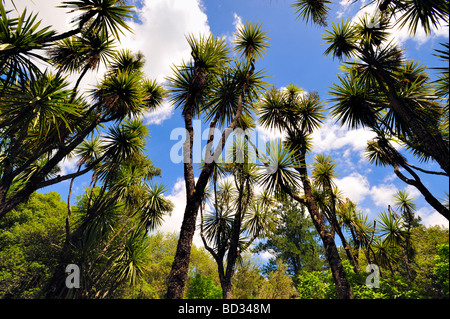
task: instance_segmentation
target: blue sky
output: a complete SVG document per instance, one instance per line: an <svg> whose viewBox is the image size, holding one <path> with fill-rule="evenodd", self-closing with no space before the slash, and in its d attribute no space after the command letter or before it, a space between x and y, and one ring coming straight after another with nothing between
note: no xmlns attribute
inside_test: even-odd
<svg viewBox="0 0 450 319"><path fill-rule="evenodd" d="M295 11L290 7L292 0L135 0L134 4L138 7L137 20L131 23L135 34L128 34L121 39L121 46L144 54L146 58L145 72L151 78L156 78L162 83L166 77L171 75L171 66L189 58L189 48L184 36L190 33L198 34L210 32L230 40L237 26L248 21L262 23L270 38L270 46L264 59L257 63L257 68L266 70L269 77L267 81L277 87L284 87L292 83L308 91L317 91L325 102L330 97L327 92L339 73L339 62L324 56L325 47L322 38L324 29L296 19ZM373 138L373 133L363 129L349 131L328 117L322 128L314 134L314 154L325 153L332 156L338 165L338 174L337 184L347 196L359 204L360 209L368 213L370 219L375 218L377 213L387 209L387 205L392 203L392 196L398 190L406 190L417 199L418 213L426 225L444 224L447 228L449 223L429 206L418 191L400 181L395 175L391 167L383 168L372 166L362 156L367 139ZM179 231L185 204L185 199L182 163L171 163L170 150L180 139L170 140L172 130L184 127L180 112L166 102L158 111L146 114L145 120L149 127L151 136L147 143L148 151L156 166L162 169L162 177L155 180L166 184L168 197L175 203L175 210L161 229L165 231ZM426 36L421 32L414 38L410 38L404 30L397 30L393 36L406 49L405 53L408 58L413 58L428 66L440 66L439 61L431 55L440 42L448 41L448 27L434 30L431 36ZM44 24L52 24L60 31L68 30L70 20L63 9L56 9L57 0L34 1L26 0L14 0L19 9L26 6L39 13ZM330 19L335 22L338 18L353 19L365 1L359 1L352 5L349 0L332 5ZM448 189L448 178L420 174L425 184L437 198L443 198ZM89 177L81 177L75 181L74 196L80 195L89 183ZM103 66L97 74L90 74L82 83L87 89L96 83L104 70ZM69 183L65 182L42 191L58 191L66 200ZM432 163L421 164L404 152L412 164L417 164L424 168L438 170L438 166ZM69 160L62 164L63 172L70 172L75 168L74 161ZM257 132L265 139L277 136L275 132L269 132L258 127ZM201 243L197 237L196 244Z"/></svg>

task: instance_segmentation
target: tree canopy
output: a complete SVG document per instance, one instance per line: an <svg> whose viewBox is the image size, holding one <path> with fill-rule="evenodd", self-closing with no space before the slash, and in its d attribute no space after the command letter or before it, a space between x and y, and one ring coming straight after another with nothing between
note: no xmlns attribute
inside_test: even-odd
<svg viewBox="0 0 450 319"><path fill-rule="evenodd" d="M335 3L327 0L290 0L290 16L322 30L323 59L334 60L341 68L332 82L322 81L328 92L299 87L301 83L272 84L271 73L271 43L289 51L289 43L273 41L263 21L235 21L236 30L231 36L210 32L184 34L185 59L171 66L171 74L162 79L150 79L146 59L154 58L126 48L124 41L142 21L132 21L148 8L134 0L88 0L60 1L58 6L73 18L66 30L41 24L40 13L17 9L16 0L0 1L0 298L95 299L121 298L136 299L404 299L449 299L448 229L423 222L423 208L416 203L419 195L434 215L449 220L449 201L432 186L435 177L449 179L449 41L433 45L433 57L443 65L429 66L410 56L403 44L393 40L393 33L402 29L411 36L423 33L427 36L448 24L448 1L422 0L372 0L352 19L330 20ZM344 193L339 173L347 163L327 151L317 151L317 135L331 120L347 130L364 130L372 135L360 157L371 167L387 167L405 188L383 196L383 205L367 210ZM148 115L168 108L178 115L184 130L182 148L183 202L169 190L160 165L163 157L157 143L169 136L151 136ZM201 163L195 161L199 134L196 120L207 126L201 137ZM175 234L161 231L171 216L181 222ZM271 131L269 139L255 143L251 135ZM87 89L82 82L92 73L98 82ZM289 61L291 67L310 63L305 58ZM56 185L65 190L64 196L47 188ZM66 162L74 163L71 171L64 168ZM372 14L363 10L372 5Z"/></svg>

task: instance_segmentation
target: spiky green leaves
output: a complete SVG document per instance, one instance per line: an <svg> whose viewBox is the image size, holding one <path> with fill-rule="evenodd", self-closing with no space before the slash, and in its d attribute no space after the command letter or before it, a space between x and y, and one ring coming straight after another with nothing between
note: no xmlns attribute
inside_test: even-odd
<svg viewBox="0 0 450 319"><path fill-rule="evenodd" d="M214 38L211 34L198 37L191 36L186 37L191 48L191 55L194 60L189 63L183 62L182 66L173 67L174 76L168 78L168 89L170 101L182 110L184 115L190 108L193 115L198 115L203 107L207 95L213 83L215 76L222 71L229 61L229 49L224 39Z"/></svg>
<svg viewBox="0 0 450 319"><path fill-rule="evenodd" d="M84 23L89 21L89 24L87 28L87 33L106 32L113 34L119 40L120 34L124 34L123 29L131 32L130 26L126 24L127 19L133 19L133 14L132 6L126 6L122 5L122 1L114 0L79 0L77 1L65 1L61 7L66 8L70 8L81 12L74 22L80 22Z"/></svg>
<svg viewBox="0 0 450 319"><path fill-rule="evenodd" d="M105 120L122 120L127 117L137 117L143 114L146 110L150 110L155 108L161 104L165 96L165 91L156 81L147 79L142 72L141 68L144 64L142 55L138 54L134 55L129 51L121 51L116 54L106 75L102 82L92 93L93 97L97 100Z"/></svg>
<svg viewBox="0 0 450 319"><path fill-rule="evenodd" d="M152 231L162 224L166 215L171 212L173 208L173 204L164 196L166 189L163 184L159 184L154 183L154 184L148 187L146 194L143 198L142 206L141 211L141 220L147 230L148 231Z"/></svg>
<svg viewBox="0 0 450 319"><path fill-rule="evenodd" d="M40 73L39 69L31 59L46 61L46 57L35 52L31 52L32 49L43 49L42 43L45 39L54 35L55 31L51 30L49 26L39 29L41 22L37 20L37 15L28 15L26 10L17 18L9 18L2 2L0 5L0 80L3 85L7 85L18 77L25 80L30 73L35 75Z"/></svg>
<svg viewBox="0 0 450 319"><path fill-rule="evenodd" d="M290 150L286 148L283 148L281 142L272 141L266 145L266 151L267 155L265 165L261 169L258 178L262 186L266 188L270 192L279 195L283 194L283 188L288 187L299 187L299 174L294 169L297 163L296 159L295 150Z"/></svg>
<svg viewBox="0 0 450 319"><path fill-rule="evenodd" d="M271 205L266 205L266 202L264 200L264 193L256 197L251 203L249 208L244 223L244 229L248 232L250 236L258 237L259 236L263 237L276 227L277 216L273 212L271 209Z"/></svg>
<svg viewBox="0 0 450 319"><path fill-rule="evenodd" d="M366 82L359 76L356 75L355 72L350 72L347 76L343 77L339 76L340 84L333 84L332 90L330 94L334 96L331 101L337 103L332 107L331 116L340 118L341 123L344 124L353 129L365 126L374 127L376 122L376 114L379 109L374 102L377 96L374 90L372 90L366 86Z"/></svg>
<svg viewBox="0 0 450 319"><path fill-rule="evenodd" d="M354 54L358 40L356 33L354 28L349 20L346 21L342 20L341 23L336 23L332 22L332 30L326 30L326 34L322 37L326 42L323 44L329 45L325 52L326 57L331 54L333 58L336 57L340 60L344 58L351 58Z"/></svg>
<svg viewBox="0 0 450 319"><path fill-rule="evenodd" d="M419 24L427 34L431 34L432 28L439 28L449 23L448 13L449 15L449 6L448 1L432 0L404 0L402 4L397 7L395 7L394 12L398 12L400 16L397 22L401 28L407 26L410 34L416 34Z"/></svg>
<svg viewBox="0 0 450 319"><path fill-rule="evenodd" d="M332 3L327 0L296 0L291 6L296 9L296 14L298 15L298 19L303 19L308 23L311 19L311 22L321 26L327 26L326 19L330 8L326 5Z"/></svg>
<svg viewBox="0 0 450 319"><path fill-rule="evenodd" d="M235 34L235 41L234 39L235 50L245 56L248 60L253 61L253 60L257 61L258 59L262 58L268 47L268 41L267 32L262 30L262 25L258 23L254 24L248 22L239 28Z"/></svg>
<svg viewBox="0 0 450 319"><path fill-rule="evenodd" d="M370 163L377 165L384 166L397 164L400 165L406 163L406 159L394 148L388 139L384 136L380 133L376 138L375 138L367 143L367 147L365 152L365 156Z"/></svg>
<svg viewBox="0 0 450 319"><path fill-rule="evenodd" d="M145 109L143 101L145 96L141 86L142 77L139 73L133 72L119 71L113 76L107 77L98 88L95 94L99 100L104 113L110 115L109 120L122 119L128 116L138 115L142 114Z"/></svg>
<svg viewBox="0 0 450 319"><path fill-rule="evenodd" d="M81 114L81 108L78 104L70 103L70 91L68 88L68 84L61 76L57 76L46 72L35 77L30 75L30 79L20 87L15 85L5 88L0 99L0 126L3 130L0 136L4 137L21 132L24 134L30 133L34 138L47 140L49 142L48 138L56 133L59 135L62 128L70 128L74 119Z"/></svg>
<svg viewBox="0 0 450 319"><path fill-rule="evenodd" d="M110 159L119 163L131 159L136 154L143 152L145 148L145 138L149 135L146 127L141 120L134 119L136 120L126 120L118 126L114 126L109 129L109 132L106 138L106 142L104 146L105 151Z"/></svg>
<svg viewBox="0 0 450 319"><path fill-rule="evenodd" d="M403 242L405 234L402 225L402 218L396 218L390 211L387 213L383 212L378 215L380 223L379 222L380 234L383 238L384 236L383 242L388 246L399 246Z"/></svg>
<svg viewBox="0 0 450 319"><path fill-rule="evenodd" d="M260 99L257 112L261 125L268 128L276 128L293 134L297 129L307 134L311 133L320 126L324 119L323 106L317 94L313 92L311 93L305 93L298 87L291 85L284 90L272 88L271 90L265 92Z"/></svg>
<svg viewBox="0 0 450 319"><path fill-rule="evenodd" d="M187 36L187 41L191 49L191 55L194 60L194 66L204 69L207 72L212 73L220 71L220 69L224 67L227 62L229 62L229 56L230 50L224 38L216 38L211 34L207 35L201 35L198 37L191 35Z"/></svg>
<svg viewBox="0 0 450 319"><path fill-rule="evenodd" d="M50 58L52 63L60 70L64 72L80 72L83 68L96 69L100 66L100 62L107 64L108 60L114 56L113 46L114 40L104 32L91 34L83 33L82 36L67 38L57 42L55 48L50 49Z"/></svg>
<svg viewBox="0 0 450 319"><path fill-rule="evenodd" d="M336 186L334 180L336 177L336 166L337 166L334 162L331 157L324 154L319 154L315 156L315 161L313 167L312 176L314 181L314 185L318 188L328 192L333 190L331 189Z"/></svg>
<svg viewBox="0 0 450 319"><path fill-rule="evenodd" d="M174 76L168 78L169 97L171 102L181 109L184 116L189 111L195 116L203 114L209 122L216 118L221 125L232 122L236 114L239 103L242 103L243 110L241 114L248 114L252 107L252 102L264 85L262 72L254 72L254 61L263 55L267 47L267 36L259 24L254 25L249 23L240 29L236 35L235 50L241 52L244 57L243 61L231 60L231 50L224 38L215 38L212 34L196 37L192 35L187 37L191 50L192 60L177 67L173 67ZM241 102L239 100L241 93L246 93ZM243 92L244 83L247 89Z"/></svg>

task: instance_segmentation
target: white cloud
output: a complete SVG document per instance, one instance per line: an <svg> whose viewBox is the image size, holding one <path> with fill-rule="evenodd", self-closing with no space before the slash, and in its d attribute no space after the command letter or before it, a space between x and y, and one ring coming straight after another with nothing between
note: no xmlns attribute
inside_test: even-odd
<svg viewBox="0 0 450 319"><path fill-rule="evenodd" d="M393 205L395 195L399 189L393 183L375 185L371 186L367 177L358 173L354 173L341 179L336 179L336 183L338 187L344 194L344 196L355 202L368 215L376 218L376 213L387 210L388 205ZM422 223L428 227L436 225L442 225L447 228L449 227L449 221L431 207L427 206L418 209L416 215L422 217ZM407 192L410 197L417 199L423 195L414 187L407 184L402 190ZM363 207L361 204L366 198L370 198L374 204L371 208L365 207L368 203L366 202Z"/></svg>
<svg viewBox="0 0 450 319"><path fill-rule="evenodd" d="M68 14L68 10L64 8L58 8L61 4L61 0L45 0L45 5L42 4L42 1L30 0L8 0L4 3L6 11L13 10L10 16L16 16L22 13L25 8L27 9L27 15L32 14L38 14L38 21L43 20L39 28L42 28L48 26L53 26L53 30L54 29L61 33L70 30L72 25L70 22L74 16L73 14ZM15 5L15 8L12 3L13 1Z"/></svg>
<svg viewBox="0 0 450 319"><path fill-rule="evenodd" d="M397 175L395 173L391 173L393 174L386 175L384 179L383 178L383 182L387 183L392 182L397 179Z"/></svg>
<svg viewBox="0 0 450 319"><path fill-rule="evenodd" d="M388 209L387 208L388 205L392 205L393 201L393 197L396 193L398 190L394 184L382 184L380 185L376 185L372 187L370 191L370 195L375 205L384 208Z"/></svg>
<svg viewBox="0 0 450 319"><path fill-rule="evenodd" d="M58 174L62 176L73 173L75 173L78 167L78 164L79 158L74 156L70 158L69 157L65 157L60 163L59 165L60 171Z"/></svg>
<svg viewBox="0 0 450 319"><path fill-rule="evenodd" d="M447 228L449 228L449 221L435 210L429 207L422 207L416 211L416 215L421 217L422 221L423 224L428 227L436 225L443 226Z"/></svg>
<svg viewBox="0 0 450 319"><path fill-rule="evenodd" d="M420 24L415 35L411 36L407 25L401 28L399 24L393 26L392 30L390 30L391 34L389 39L402 46L407 40L413 40L417 45L419 47L427 42L432 38L443 37L448 39L449 35L449 28L444 21L441 20L441 26L437 28L432 25L431 31L431 35L427 35L423 29ZM377 2L366 6L363 2L360 9L356 15L352 19L353 22L357 22L359 18L368 13L370 17L377 13L376 12L377 8ZM391 21L399 21L400 15L396 13L391 19ZM347 0L344 0L340 3L344 2Z"/></svg>
<svg viewBox="0 0 450 319"><path fill-rule="evenodd" d="M235 12L233 14L233 20L232 24L234 27L234 31L236 31L244 24L243 21L242 17L240 16ZM231 32L227 32L227 33L221 35L221 39L222 38L227 42L232 44L235 39L235 34Z"/></svg>
<svg viewBox="0 0 450 319"><path fill-rule="evenodd" d="M144 70L147 76L153 79L157 79L160 83L165 81L165 78L172 74L172 67L190 59L190 48L186 40L186 36L190 34L197 35L210 33L207 15L205 14L200 0L144 0L142 8L138 10L137 15L138 21L129 23L135 33L122 39L122 45L134 52L141 52L145 56L146 62ZM153 124L157 125L172 117L174 113L174 107L167 101L155 111L148 112L144 115L147 124Z"/></svg>
<svg viewBox="0 0 450 319"><path fill-rule="evenodd" d="M368 178L358 173L352 173L352 174L341 179L336 179L336 184L340 190L345 194L343 195L356 203L362 202L370 192L370 184Z"/></svg>
<svg viewBox="0 0 450 319"><path fill-rule="evenodd" d="M278 139L284 139L285 135L286 134L282 132L276 128L268 128L262 127L258 122L256 125L256 131L258 142L259 142L258 147L261 149L265 149L263 144L269 141L275 140Z"/></svg>
<svg viewBox="0 0 450 319"><path fill-rule="evenodd" d="M421 192L415 187L411 185L407 185L404 190L407 193L409 197L414 198L419 198L417 197L422 196Z"/></svg>
<svg viewBox="0 0 450 319"><path fill-rule="evenodd" d="M171 118L173 114L175 109L173 105L166 101L164 103L155 110L153 111L149 111L144 114L144 116L146 124L151 125L151 124L158 125L165 121L166 120Z"/></svg>
<svg viewBox="0 0 450 319"><path fill-rule="evenodd" d="M143 0L143 7L137 11L138 21L131 22L130 25L135 33L122 39L122 45L134 51L139 51L143 53L146 59L146 64L144 68L145 73L150 77L162 81L172 73L171 66L174 64L178 65L184 60L186 61L190 59L190 49L185 37L190 34L198 35L210 32L207 15L204 12L200 0Z"/></svg>
<svg viewBox="0 0 450 319"><path fill-rule="evenodd" d="M233 14L234 20L233 24L235 27L237 31L241 26L242 28L243 24L242 17L240 17L236 12Z"/></svg>
<svg viewBox="0 0 450 319"><path fill-rule="evenodd" d="M263 262L267 262L271 259L276 257L276 252L271 249L264 251L257 254L255 254L255 256L260 258ZM256 244L255 245L256 247Z"/></svg>
<svg viewBox="0 0 450 319"><path fill-rule="evenodd" d="M37 14L37 21L42 21L38 29L50 26L52 30L55 30L59 33L63 33L74 29L76 25L72 21L77 13L70 13L70 9L66 8L58 8L61 4L61 0L45 0L45 5L42 4L42 1L30 0L14 0L15 8L13 5L11 0L5 2L5 10L13 10L10 14L11 17L16 17L22 13L25 8L27 11L27 15L33 15ZM105 66L100 66L98 71L89 71L80 83L80 89L91 89L103 75L105 71ZM68 82L74 85L78 79L79 75L77 74L70 74L67 78ZM49 66L37 60L37 66L43 70Z"/></svg>
<svg viewBox="0 0 450 319"><path fill-rule="evenodd" d="M353 0L343 0L339 2L340 6L339 10L337 12L337 18L340 19L344 16L343 15L347 13L349 9L349 7L353 4Z"/></svg>
<svg viewBox="0 0 450 319"><path fill-rule="evenodd" d="M345 147L349 147L354 151L358 151L362 157L362 151L367 147L367 141L373 139L376 135L375 133L365 128L355 129L357 130L349 130L347 127L338 125L331 120L327 120L318 131L317 129L312 135L314 150L315 153L321 153L344 148Z"/></svg>
<svg viewBox="0 0 450 319"><path fill-rule="evenodd" d="M163 82L166 77L172 74L172 65L177 65L190 59L190 49L185 36L191 34L198 35L210 32L207 16L200 0L143 0L141 9L137 10L137 19L128 23L133 30L133 34L128 32L120 38L121 42L116 47L143 53L146 61L144 71L148 77ZM39 18L43 20L41 26L53 25L58 32L66 32L74 27L70 22L74 16L67 14L68 9L56 7L61 4L61 0L46 0L43 6L42 1L20 0L14 0L17 9L20 13L26 7L28 12L39 13ZM147 124L159 124L171 117L173 113L173 107L165 103L160 109L146 114ZM105 71L105 67L103 65L98 72L88 72L81 82L80 88L90 89L99 82ZM68 81L75 83L78 75L69 75ZM6 9L15 10L10 0L6 2Z"/></svg>

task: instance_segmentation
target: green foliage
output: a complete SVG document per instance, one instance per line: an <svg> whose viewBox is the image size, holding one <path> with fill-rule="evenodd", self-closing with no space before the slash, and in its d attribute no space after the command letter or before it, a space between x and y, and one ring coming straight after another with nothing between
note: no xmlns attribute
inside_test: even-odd
<svg viewBox="0 0 450 319"><path fill-rule="evenodd" d="M344 58L350 58L353 56L355 49L355 44L357 40L356 34L354 29L349 20L345 21L344 23L343 19L340 24L332 22L332 31L326 30L327 34L323 36L323 39L327 41L324 43L329 45L325 52L326 57L331 54L333 58L336 57L341 61Z"/></svg>
<svg viewBox="0 0 450 319"><path fill-rule="evenodd" d="M245 254L242 258L241 262L236 265L236 272L233 277L232 296L233 299L256 299L261 298L260 293L265 280L260 271L260 266L254 258L247 254Z"/></svg>
<svg viewBox="0 0 450 319"><path fill-rule="evenodd" d="M449 244L442 244L437 247L438 251L438 255L436 257L436 262L434 271L434 275L437 277L436 282L439 288L448 299L449 293Z"/></svg>
<svg viewBox="0 0 450 319"><path fill-rule="evenodd" d="M222 289L214 283L211 277L207 277L197 272L194 276L190 278L190 285L186 293L186 299L222 299Z"/></svg>
<svg viewBox="0 0 450 319"><path fill-rule="evenodd" d="M244 56L251 61L261 59L265 53L268 47L268 41L267 32L263 31L261 24L253 24L249 22L244 25L240 27L237 31L235 35L235 50L240 53Z"/></svg>
<svg viewBox="0 0 450 319"><path fill-rule="evenodd" d="M119 34L123 34L123 30L131 31L130 27L126 22L133 17L132 13L133 13L132 6L125 6L121 5L122 1L114 0L80 0L76 1L64 1L61 7L72 8L76 8L81 12L80 16L76 18L74 22L81 22L89 17L94 17L93 21L89 24L87 31L92 32L103 30L111 32L116 38L119 38Z"/></svg>
<svg viewBox="0 0 450 319"><path fill-rule="evenodd" d="M42 287L53 271L57 261L56 257L62 245L64 237L64 224L67 207L61 199L59 194L53 192L45 194L34 193L26 203L21 204L10 214L0 221L0 298L37 298Z"/></svg>
<svg viewBox="0 0 450 319"><path fill-rule="evenodd" d="M328 299L335 298L335 293L334 282L331 275L331 273L328 269L327 271L306 271L302 272L298 275L296 279L297 283L297 289L300 299Z"/></svg>
<svg viewBox="0 0 450 319"><path fill-rule="evenodd" d="M34 75L40 72L38 68L29 58L34 58L43 61L47 60L44 56L35 53L29 52L31 48L36 49L41 49L43 40L55 35L55 31L50 29L50 26L38 29L41 22L37 20L37 15L27 15L26 9L18 18L10 18L4 7L2 2L0 6L1 19L0 20L0 51L8 51L8 54L0 54L0 65L1 83L7 85L14 81L17 76L23 79L26 75L27 71L31 72L30 75Z"/></svg>
<svg viewBox="0 0 450 319"><path fill-rule="evenodd" d="M266 144L266 150L267 154L265 166L261 171L258 177L260 182L269 192L274 193L277 197L282 195L285 187L299 187L299 176L298 172L292 169L295 164L295 150L291 150L287 148L283 148L281 141L271 141Z"/></svg>
<svg viewBox="0 0 450 319"><path fill-rule="evenodd" d="M98 175L102 178L107 175L106 171L114 172L123 160L129 161L138 152L144 149L145 139L148 135L145 126L138 118L144 111L154 109L161 104L165 95L164 90L156 81L147 79L142 70L144 63L143 54L133 54L127 50L114 51L115 42L124 31L131 31L128 21L133 17L132 7L124 5L124 1L112 0L81 0L77 1L63 1L61 6L78 13L71 30L58 34L49 27L41 29L36 15L28 15L26 10L17 17L11 17L15 11L6 12L2 1L0 5L1 20L0 53L0 154L0 218L38 189L80 176L94 170L104 170ZM78 87L88 70L99 70L100 64L106 64L106 72L96 87L87 94ZM58 175L59 163L75 154L80 156L77 173ZM94 130L109 122L106 136ZM73 84L65 81L66 74L76 74L77 79ZM56 70L56 75L52 74L51 69Z"/></svg>
<svg viewBox="0 0 450 319"><path fill-rule="evenodd" d="M265 280L261 288L260 294L260 298L267 299L288 299L295 298L297 295L292 279L286 274L287 267L280 262L279 262L275 271L269 273L267 280Z"/></svg>
<svg viewBox="0 0 450 319"><path fill-rule="evenodd" d="M366 278L369 274L362 271L359 273L355 273L352 266L348 260L344 260L343 263L347 276L352 287L353 294L355 299L403 299L407 298L414 299L420 296L417 290L411 287L411 284L406 281L403 277L398 276L390 277L380 277L380 288L369 288L365 283ZM302 272L298 277L297 289L299 293L299 298L304 299L332 299L336 298L336 294L331 273L328 269L327 271Z"/></svg>
<svg viewBox="0 0 450 319"><path fill-rule="evenodd" d="M397 260L392 261L392 266L380 265L380 275L379 288L371 288L366 285L366 279L369 274L365 272L367 264L365 256L360 256L360 271L356 274L349 260L343 260L343 265L356 299L409 299L448 298L448 230L437 227L427 228L420 226L411 230L411 237L412 247L416 254L414 259L409 262L410 273L415 275L409 278L404 263L406 251L400 247L396 250ZM328 269L324 271L303 271L295 278L300 299L321 299L336 298L332 275Z"/></svg>
<svg viewBox="0 0 450 319"><path fill-rule="evenodd" d="M291 6L296 9L296 14L298 15L298 19L303 19L307 24L311 19L311 23L317 24L321 26L327 26L326 19L327 15L330 8L326 5L333 2L326 0L296 0Z"/></svg>
<svg viewBox="0 0 450 319"><path fill-rule="evenodd" d="M305 208L300 205L291 199L286 199L279 204L275 211L280 216L276 229L269 233L266 241L258 243L254 251L260 253L260 252L269 251L274 255L264 267L264 272L275 271L279 261L287 266L286 272L295 280L297 275L303 271L313 271L322 269L324 263L319 256L323 253L317 237L316 231L308 215L306 215Z"/></svg>

